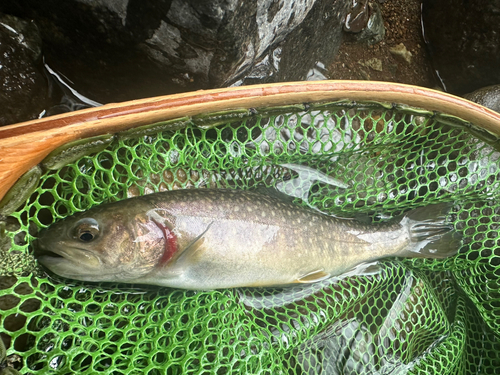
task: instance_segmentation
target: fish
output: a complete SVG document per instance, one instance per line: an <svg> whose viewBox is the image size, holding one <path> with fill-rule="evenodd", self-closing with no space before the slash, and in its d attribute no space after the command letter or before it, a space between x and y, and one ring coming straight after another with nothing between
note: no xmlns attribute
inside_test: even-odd
<svg viewBox="0 0 500 375"><path fill-rule="evenodd" d="M356 220L329 216L270 195L250 191L217 189L186 189L162 192L100 205L61 220L41 231L38 237L37 257L40 263L56 274L67 278L93 282L118 282L155 285L166 287L196 290L209 290L242 287L264 287L316 282L351 271L386 257L414 257L445 258L458 253L463 238L446 219L451 207L451 203L440 203L417 208L394 220L384 223L364 223Z"/></svg>

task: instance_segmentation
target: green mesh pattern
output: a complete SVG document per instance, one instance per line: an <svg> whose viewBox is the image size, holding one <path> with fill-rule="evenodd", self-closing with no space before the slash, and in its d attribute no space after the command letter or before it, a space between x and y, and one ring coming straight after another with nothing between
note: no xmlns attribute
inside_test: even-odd
<svg viewBox="0 0 500 375"><path fill-rule="evenodd" d="M11 366L26 374L362 374L496 374L500 366L500 241L498 233L500 218L500 165L496 139L458 118L395 105L346 102L226 113L170 122L176 130L120 135L103 151L79 158L58 170L45 171L33 196L18 210L0 222L0 335L7 347L7 358L0 366ZM387 220L412 208L445 201L455 203L449 219L464 236L464 244L458 255L444 260L414 259L392 259L381 261L382 271L374 275L333 278L316 284L276 289L236 289L201 292L119 284L93 284L60 278L38 267L30 246L38 230L68 215L102 203L160 191L186 188L274 188L294 197L297 204L313 207L327 214L364 217L374 221ZM329 176L348 184L345 190L317 176Z"/></svg>

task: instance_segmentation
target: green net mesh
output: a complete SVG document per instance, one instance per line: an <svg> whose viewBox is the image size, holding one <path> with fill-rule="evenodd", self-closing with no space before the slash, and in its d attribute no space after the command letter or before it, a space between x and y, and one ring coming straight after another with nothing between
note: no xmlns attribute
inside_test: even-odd
<svg viewBox="0 0 500 375"><path fill-rule="evenodd" d="M8 351L0 366L11 366L27 374L243 374L494 374L500 372L500 205L497 197L500 190L500 156L497 139L460 119L396 105L343 102L227 113L171 122L158 133L147 131L119 135L104 150L80 158L57 170L45 170L33 195L15 212L0 221L0 335ZM263 188L274 188L295 198L297 204L313 207L327 214L368 217L372 221L387 220L409 209L442 201L456 202L449 219L464 236L464 245L457 256L443 260L415 259L392 259L381 261L382 271L376 275L336 278L301 287L257 289L247 288L203 292L121 284L91 284L48 275L37 265L30 246L38 230L73 213L109 201L166 190L190 188ZM303 166L346 183L345 190L305 173Z"/></svg>

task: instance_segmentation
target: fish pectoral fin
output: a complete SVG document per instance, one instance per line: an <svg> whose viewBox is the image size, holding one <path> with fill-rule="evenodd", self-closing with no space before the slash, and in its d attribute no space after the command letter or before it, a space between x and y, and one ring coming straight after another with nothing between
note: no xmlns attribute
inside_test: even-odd
<svg viewBox="0 0 500 375"><path fill-rule="evenodd" d="M200 249L200 248L204 241L203 237L207 232L213 223L214 222L211 222L204 231L191 242L179 255L175 261L176 263L190 261L188 260L192 260L195 255Z"/></svg>
<svg viewBox="0 0 500 375"><path fill-rule="evenodd" d="M312 283L316 282L321 281L330 277L330 274L326 272L322 269L318 269L320 270L315 270L299 277L295 282L298 283Z"/></svg>

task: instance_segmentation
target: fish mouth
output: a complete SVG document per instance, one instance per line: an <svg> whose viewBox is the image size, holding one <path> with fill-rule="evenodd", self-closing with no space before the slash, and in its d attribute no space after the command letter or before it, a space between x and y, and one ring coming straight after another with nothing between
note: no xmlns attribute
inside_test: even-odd
<svg viewBox="0 0 500 375"><path fill-rule="evenodd" d="M88 276L100 274L102 270L102 263L99 257L92 252L86 249L71 246L63 241L56 242L51 244L50 248L44 246L43 242L39 241L38 246L35 250L35 255L40 263L56 274L66 277L83 280L83 276Z"/></svg>

